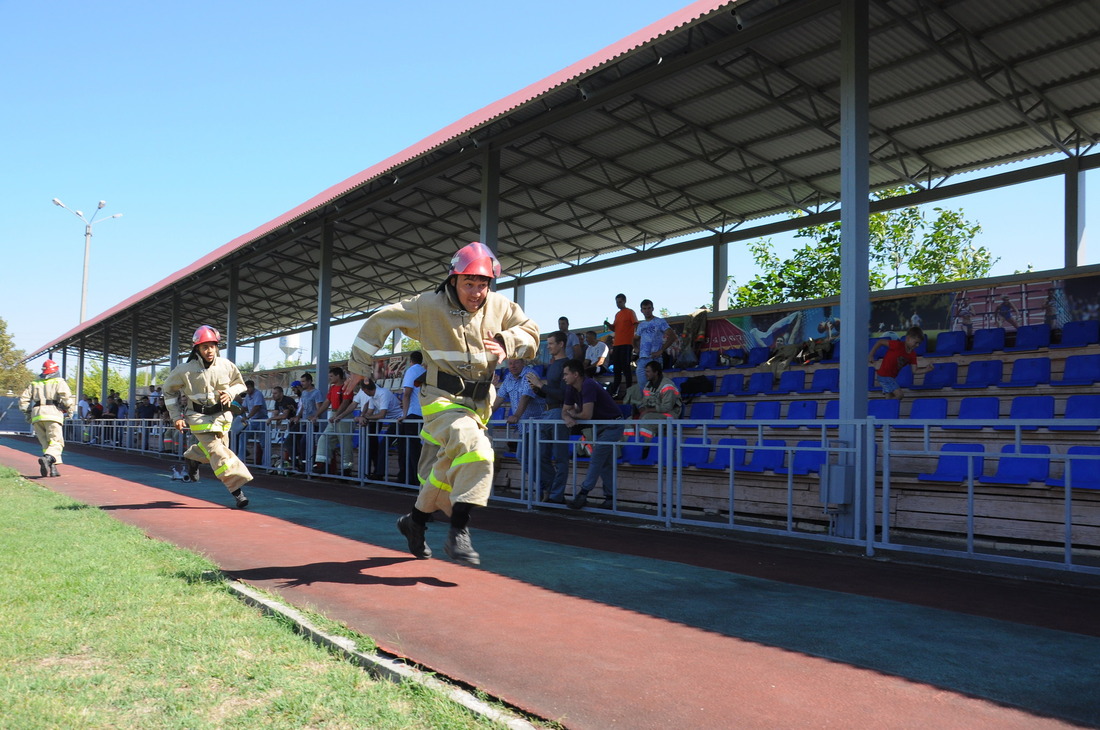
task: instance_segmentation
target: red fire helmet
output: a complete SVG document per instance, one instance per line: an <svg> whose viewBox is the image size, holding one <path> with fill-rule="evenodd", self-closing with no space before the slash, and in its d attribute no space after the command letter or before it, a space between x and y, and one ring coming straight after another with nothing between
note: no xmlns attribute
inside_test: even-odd
<svg viewBox="0 0 1100 730"><path fill-rule="evenodd" d="M52 359L48 359L43 362L42 369L42 375L49 375L54 374L59 372L59 368L56 362Z"/></svg>
<svg viewBox="0 0 1100 730"><path fill-rule="evenodd" d="M218 330L212 326L206 325L201 325L195 332L192 339L194 346L206 342L210 342L219 343L221 338Z"/></svg>
<svg viewBox="0 0 1100 730"><path fill-rule="evenodd" d="M498 278L501 274L501 267L499 262L488 246L479 242L472 242L458 250L453 257L450 264L449 275L457 275L461 274L488 277L492 279Z"/></svg>

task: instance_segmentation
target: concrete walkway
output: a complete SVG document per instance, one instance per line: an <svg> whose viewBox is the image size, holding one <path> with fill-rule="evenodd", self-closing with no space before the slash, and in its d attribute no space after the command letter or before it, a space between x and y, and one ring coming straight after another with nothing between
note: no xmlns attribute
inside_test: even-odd
<svg viewBox="0 0 1100 730"><path fill-rule="evenodd" d="M261 475L247 490L253 504L247 512L228 509L232 498L207 470L197 485L170 481L168 461L72 446L59 478L39 479L36 444L25 438L1 437L0 461L56 491L97 506L153 536L205 554L232 576L279 594L290 604L315 609L375 639L381 648L570 728L760 728L827 727L928 728L1042 728L1100 726L1100 589L969 574L748 543L731 539L622 525L562 511L478 510L470 527L484 564L475 570L444 559L412 560L393 522L412 505L413 493ZM440 557L446 525L431 524L428 542Z"/></svg>

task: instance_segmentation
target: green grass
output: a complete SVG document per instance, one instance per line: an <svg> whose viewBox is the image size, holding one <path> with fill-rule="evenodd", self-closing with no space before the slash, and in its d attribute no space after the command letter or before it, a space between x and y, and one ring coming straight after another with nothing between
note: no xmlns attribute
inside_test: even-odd
<svg viewBox="0 0 1100 730"><path fill-rule="evenodd" d="M138 529L118 522L106 514L24 480L13 470L0 466L0 728L187 728L458 728L499 727L420 685L376 680L361 669L296 635L286 621L269 618L231 595L223 582L208 579L216 566L198 555L145 537ZM367 648L371 642L322 619L324 629L350 635Z"/></svg>

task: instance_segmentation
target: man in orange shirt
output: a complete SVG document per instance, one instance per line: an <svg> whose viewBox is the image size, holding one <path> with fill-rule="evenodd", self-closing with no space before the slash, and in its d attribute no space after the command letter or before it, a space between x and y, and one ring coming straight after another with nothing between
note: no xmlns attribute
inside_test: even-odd
<svg viewBox="0 0 1100 730"><path fill-rule="evenodd" d="M638 320L634 311L626 307L626 295L621 293L615 296L615 300L618 311L615 316L613 326L605 319L604 326L613 329L614 335L611 357L611 362L614 373L614 379L608 390L616 397L620 397L620 386L625 377L625 388L622 392L630 388L633 382L633 374L631 364L635 331Z"/></svg>

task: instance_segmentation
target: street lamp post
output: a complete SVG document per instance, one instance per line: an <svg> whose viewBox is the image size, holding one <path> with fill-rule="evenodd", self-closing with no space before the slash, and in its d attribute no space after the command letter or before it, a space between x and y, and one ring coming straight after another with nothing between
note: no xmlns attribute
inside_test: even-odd
<svg viewBox="0 0 1100 730"><path fill-rule="evenodd" d="M57 197L51 200L56 205L70 211L85 224L85 241L80 313L80 323L86 320L86 301L90 246L90 241L93 234L93 228L99 211L106 206L106 201L100 200L98 205L90 220L85 218L82 211L69 209ZM99 222L122 217L122 213L116 213Z"/></svg>

